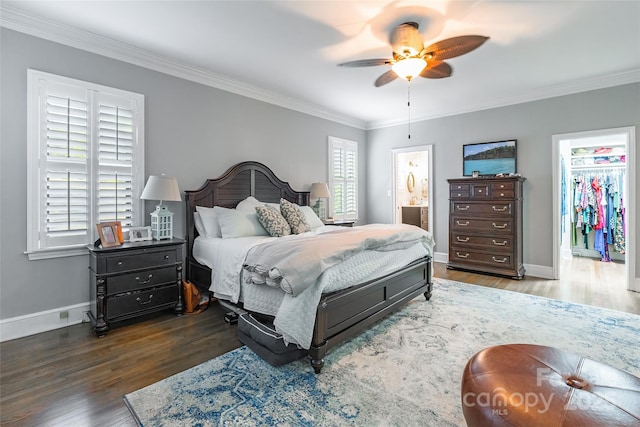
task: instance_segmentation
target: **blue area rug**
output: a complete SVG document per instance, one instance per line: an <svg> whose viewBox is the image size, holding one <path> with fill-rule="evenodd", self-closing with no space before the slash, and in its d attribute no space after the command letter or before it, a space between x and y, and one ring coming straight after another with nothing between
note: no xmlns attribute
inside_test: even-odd
<svg viewBox="0 0 640 427"><path fill-rule="evenodd" d="M613 366L640 377L640 316L604 309L439 279L435 279L435 288L431 302L418 297L401 311L383 320L358 337L336 348L327 355L322 373L316 376L306 359L277 368L270 366L247 348L243 347L125 396L125 401L140 424L146 426L258 426L262 425L293 426L391 425L400 426L465 426L460 403L460 381L465 364L472 355L486 347L508 343L528 343L558 347Z"/></svg>

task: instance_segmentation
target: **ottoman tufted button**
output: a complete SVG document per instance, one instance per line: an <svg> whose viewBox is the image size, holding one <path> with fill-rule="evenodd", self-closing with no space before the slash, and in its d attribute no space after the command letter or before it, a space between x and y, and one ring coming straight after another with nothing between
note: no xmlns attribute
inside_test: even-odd
<svg viewBox="0 0 640 427"><path fill-rule="evenodd" d="M584 387L588 385L587 381L577 376L573 375L572 375L567 378L566 378L565 382L568 386L579 389L583 389Z"/></svg>

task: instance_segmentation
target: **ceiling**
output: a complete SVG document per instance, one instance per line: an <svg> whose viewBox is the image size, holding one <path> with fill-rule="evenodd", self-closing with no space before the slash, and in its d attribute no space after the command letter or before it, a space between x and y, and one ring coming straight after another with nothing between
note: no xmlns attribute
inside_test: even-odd
<svg viewBox="0 0 640 427"><path fill-rule="evenodd" d="M640 1L457 1L71 1L1 1L0 22L3 26L106 55L273 103L368 129L407 122L409 112L407 107L408 83L399 79L376 89L373 81L389 67L345 68L336 65L350 60L392 57L388 39L392 27L407 21L417 22L426 44L460 35L475 34L491 37L486 43L470 53L446 61L453 67L453 76L445 79L415 78L411 83L411 120L417 120L461 113L627 83L640 81Z"/></svg>

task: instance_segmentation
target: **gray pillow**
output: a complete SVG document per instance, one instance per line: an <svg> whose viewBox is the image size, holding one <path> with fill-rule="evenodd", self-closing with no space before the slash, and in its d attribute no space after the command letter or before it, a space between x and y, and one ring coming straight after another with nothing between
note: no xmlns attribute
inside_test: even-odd
<svg viewBox="0 0 640 427"><path fill-rule="evenodd" d="M299 205L288 201L284 199L280 199L280 209L283 217L285 218L289 225L293 234L298 234L310 231L310 228L306 221L305 216L301 209Z"/></svg>
<svg viewBox="0 0 640 427"><path fill-rule="evenodd" d="M287 221L278 210L271 206L264 205L262 206L256 206L255 209L259 222L267 231L272 237L279 237L286 236L291 234L291 229Z"/></svg>

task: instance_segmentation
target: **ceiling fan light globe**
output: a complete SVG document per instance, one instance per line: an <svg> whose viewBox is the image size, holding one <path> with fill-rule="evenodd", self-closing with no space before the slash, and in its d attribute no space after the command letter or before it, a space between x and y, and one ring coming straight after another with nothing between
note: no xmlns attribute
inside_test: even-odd
<svg viewBox="0 0 640 427"><path fill-rule="evenodd" d="M422 58L408 58L396 62L392 65L392 69L399 77L409 81L414 77L420 74L421 71L427 66L427 62Z"/></svg>

